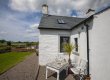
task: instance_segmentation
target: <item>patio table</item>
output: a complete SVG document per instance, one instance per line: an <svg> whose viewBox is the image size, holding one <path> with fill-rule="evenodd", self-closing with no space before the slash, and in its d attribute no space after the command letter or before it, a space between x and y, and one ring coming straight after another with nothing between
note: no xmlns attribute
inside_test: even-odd
<svg viewBox="0 0 110 80"><path fill-rule="evenodd" d="M46 66L46 78L47 80L48 69L53 71L57 72L57 80L59 80L59 75L61 71L65 69L66 71L66 76L68 73L68 62L64 61L58 61L60 62L53 61L55 62L48 63Z"/></svg>

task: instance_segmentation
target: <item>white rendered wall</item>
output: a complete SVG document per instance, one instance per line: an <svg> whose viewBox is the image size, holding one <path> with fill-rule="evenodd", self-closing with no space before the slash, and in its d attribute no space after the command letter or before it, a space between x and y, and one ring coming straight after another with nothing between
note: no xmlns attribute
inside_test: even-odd
<svg viewBox="0 0 110 80"><path fill-rule="evenodd" d="M75 44L74 39L74 38L78 38L78 51L80 58L82 58L86 60L87 60L87 47L86 34L86 29L83 24L81 25L77 28L73 30L72 29L71 36L71 43ZM83 26L83 30L82 28ZM75 50L74 49L74 51L75 51Z"/></svg>
<svg viewBox="0 0 110 80"><path fill-rule="evenodd" d="M90 29L89 34L90 32L89 38L90 36L90 71L91 77L92 79L90 80L110 80L110 9L100 14L97 14L94 19L93 23L93 27L90 27L93 29Z"/></svg>
<svg viewBox="0 0 110 80"><path fill-rule="evenodd" d="M70 32L69 31L57 30L49 30L45 29L47 30L42 29L40 30L39 43L39 63L40 65L44 65L48 63L53 61L54 59L55 61L56 55L57 57L59 53L60 55L60 36L70 36Z"/></svg>

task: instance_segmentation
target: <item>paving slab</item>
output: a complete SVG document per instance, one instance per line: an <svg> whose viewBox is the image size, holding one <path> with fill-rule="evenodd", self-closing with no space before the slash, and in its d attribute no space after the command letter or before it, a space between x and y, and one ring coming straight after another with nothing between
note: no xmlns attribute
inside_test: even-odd
<svg viewBox="0 0 110 80"><path fill-rule="evenodd" d="M10 69L4 73L0 75L0 80L35 80L36 78L37 73L38 69L38 55L37 57L35 53L33 54L28 57L23 61L19 63L15 66Z"/></svg>
<svg viewBox="0 0 110 80"><path fill-rule="evenodd" d="M50 70L48 72L48 78L46 79L46 74L45 76L46 71L46 67L44 66L40 66L39 71L37 78L37 80L53 80L57 80L57 73ZM73 76L73 74L70 74L66 75L66 71L64 69L60 74L60 79L58 80L75 80Z"/></svg>

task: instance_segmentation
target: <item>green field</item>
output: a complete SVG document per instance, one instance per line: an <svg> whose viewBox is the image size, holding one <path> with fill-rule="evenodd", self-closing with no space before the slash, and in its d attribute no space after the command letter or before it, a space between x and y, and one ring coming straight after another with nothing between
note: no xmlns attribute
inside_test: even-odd
<svg viewBox="0 0 110 80"><path fill-rule="evenodd" d="M6 53L0 54L0 74L4 72L12 67L18 63L22 61L28 56L32 54L32 52L10 52Z"/></svg>

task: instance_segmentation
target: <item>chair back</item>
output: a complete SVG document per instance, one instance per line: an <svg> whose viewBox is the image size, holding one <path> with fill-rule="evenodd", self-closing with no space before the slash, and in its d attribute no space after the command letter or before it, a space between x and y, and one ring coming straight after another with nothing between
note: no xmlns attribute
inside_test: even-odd
<svg viewBox="0 0 110 80"><path fill-rule="evenodd" d="M81 59L80 62L79 66L83 72L86 68L87 66L87 60Z"/></svg>

